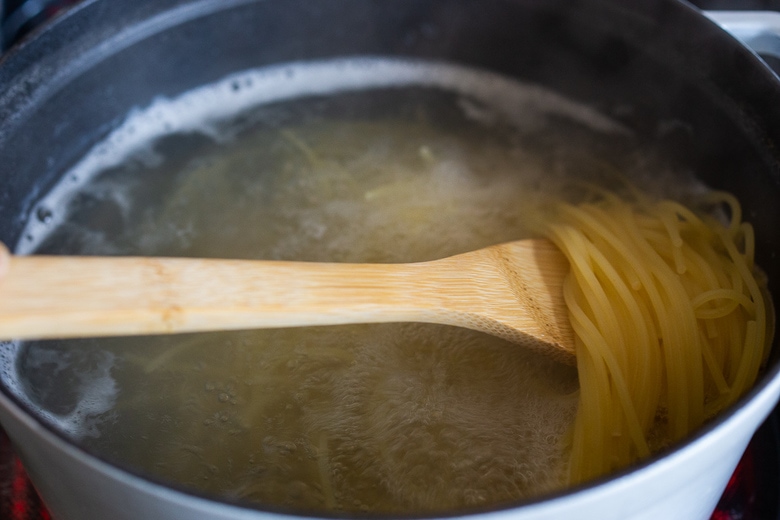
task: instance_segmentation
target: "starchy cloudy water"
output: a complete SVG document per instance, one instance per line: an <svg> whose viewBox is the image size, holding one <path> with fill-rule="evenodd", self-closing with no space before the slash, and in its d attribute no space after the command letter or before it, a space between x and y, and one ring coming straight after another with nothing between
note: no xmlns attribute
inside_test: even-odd
<svg viewBox="0 0 780 520"><path fill-rule="evenodd" d="M556 116L576 121L598 131L610 133L625 132L618 124L586 106L574 103L546 89L520 83L492 73L449 64L398 60L356 58L310 63L289 64L238 73L219 82L196 89L174 99L160 98L149 106L132 112L124 123L88 153L36 207L34 211L40 218L31 219L14 251L18 254L27 254L34 251L52 228L63 221L67 214L65 208L76 192L100 172L119 165L132 156L141 152L162 136L179 133L199 132L218 140L227 138L224 128L216 124L255 106L309 96L328 95L358 90L416 86L439 89L466 96L472 102L484 103L484 108L467 102L463 108L468 117L488 121L499 115L521 128L535 128L541 120Z"/></svg>
<svg viewBox="0 0 780 520"><path fill-rule="evenodd" d="M79 161L35 207L16 253L126 254L372 262L424 261L528 236L528 220L534 206L563 189L572 174L585 179L602 169L607 148L618 163L642 167L647 158L620 157L631 137L619 125L592 110L542 89L489 73L448 64L376 59L352 59L279 66L240 73L172 99L159 99L127 116L127 120ZM566 435L576 406L577 372L484 334L447 327L411 323L32 343L1 349L5 383L55 426L107 458L204 491L294 510L405 513L448 511L516 501L560 488L566 461Z"/></svg>

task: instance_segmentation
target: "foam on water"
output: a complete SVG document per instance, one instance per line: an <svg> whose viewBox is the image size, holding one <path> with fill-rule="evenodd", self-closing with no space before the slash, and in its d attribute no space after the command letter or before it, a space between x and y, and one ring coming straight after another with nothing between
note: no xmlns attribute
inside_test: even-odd
<svg viewBox="0 0 780 520"><path fill-rule="evenodd" d="M16 254L30 254L40 245L52 228L62 223L67 216L66 208L73 195L101 171L120 165L129 158L145 152L150 158L149 146L162 136L179 133L200 132L218 140L224 138L216 123L259 105L303 97L334 94L358 90L418 86L441 89L466 96L472 101L463 103L464 113L477 119L488 120L494 114L499 114L519 127L535 126L540 119L555 116L574 120L598 132L615 133L626 132L623 127L589 107L571 101L543 88L523 83L492 73L451 64L389 59L352 58L288 64L241 72L227 77L221 81L192 90L174 99L160 98L147 107L133 111L121 126L87 153L37 205L33 212L46 218L31 218L15 248ZM479 102L483 107L476 106L473 101Z"/></svg>
<svg viewBox="0 0 780 520"><path fill-rule="evenodd" d="M116 383L111 373L115 359L111 352L101 352L99 357L88 372L74 373L79 380L75 390L78 395L74 406L67 413L59 414L42 407L31 398L31 394L26 392L17 371L16 360L22 346L21 342L0 342L0 367L2 367L2 381L25 404L35 411L37 415L56 429L74 438L93 437L99 436L98 426L105 418L105 414L111 410L115 404L117 392ZM52 353L37 356L36 364L56 365L56 371L70 370L69 362ZM35 366L29 368L34 370Z"/></svg>

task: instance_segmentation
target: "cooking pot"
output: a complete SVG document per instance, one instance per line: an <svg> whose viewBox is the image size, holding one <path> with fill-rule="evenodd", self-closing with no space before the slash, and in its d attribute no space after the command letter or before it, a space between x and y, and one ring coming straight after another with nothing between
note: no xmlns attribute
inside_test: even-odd
<svg viewBox="0 0 780 520"><path fill-rule="evenodd" d="M713 187L737 194L757 232L757 262L767 271L772 292L780 295L780 203L780 81L757 57L690 5L672 0L331 0L87 0L65 14L2 57L0 69L0 241L18 245L35 205L73 163L118 125L132 109L149 105L158 96L172 97L240 70L336 57L381 56L454 63L541 85L610 116L647 144ZM780 392L780 349L776 345L756 387L733 407L677 447L627 470L585 485L525 502L468 512L467 516L487 518L708 518L754 432L777 403ZM250 519L293 516L284 512L202 495L139 473L136 469L102 460L37 418L4 386L0 395L0 421L17 448L41 496L57 520L96 519Z"/></svg>

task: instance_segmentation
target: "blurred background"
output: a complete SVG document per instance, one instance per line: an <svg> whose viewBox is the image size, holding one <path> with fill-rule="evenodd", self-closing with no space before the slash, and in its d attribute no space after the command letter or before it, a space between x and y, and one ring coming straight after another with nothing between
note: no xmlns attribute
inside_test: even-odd
<svg viewBox="0 0 780 520"><path fill-rule="evenodd" d="M749 10L760 10L764 9L775 10L780 10L780 0L694 0L689 2L703 9L726 9Z"/></svg>
<svg viewBox="0 0 780 520"><path fill-rule="evenodd" d="M6 49L16 41L22 37L39 24L55 15L61 10L79 2L89 0L0 0L0 18L3 22L0 26L0 49ZM703 9L756 10L775 10L780 11L780 0L688 0L693 4Z"/></svg>

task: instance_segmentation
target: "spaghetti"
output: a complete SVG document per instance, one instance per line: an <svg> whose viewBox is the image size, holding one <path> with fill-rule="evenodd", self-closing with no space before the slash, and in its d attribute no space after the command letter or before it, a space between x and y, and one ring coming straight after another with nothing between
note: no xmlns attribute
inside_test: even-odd
<svg viewBox="0 0 780 520"><path fill-rule="evenodd" d="M577 362L580 381L580 403L575 421L570 464L570 483L582 482L618 470L684 437L736 400L754 384L772 338L773 319L762 276L754 264L754 239L751 225L741 221L741 209L733 195L714 191L703 200L702 208L726 208L730 216L726 225L711 212L692 210L672 200L653 201L637 194L627 199L601 192L595 200L576 205L560 204L544 231L568 257L572 268L563 288L577 342Z"/></svg>

